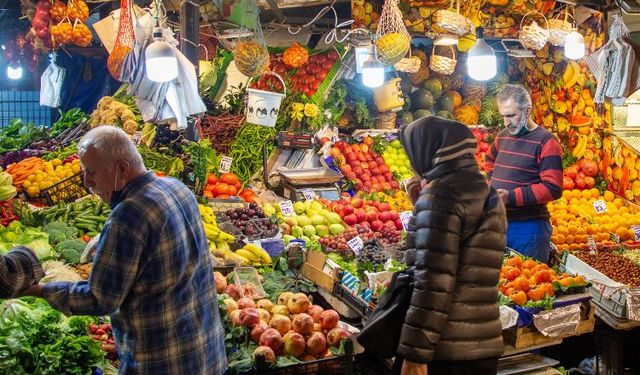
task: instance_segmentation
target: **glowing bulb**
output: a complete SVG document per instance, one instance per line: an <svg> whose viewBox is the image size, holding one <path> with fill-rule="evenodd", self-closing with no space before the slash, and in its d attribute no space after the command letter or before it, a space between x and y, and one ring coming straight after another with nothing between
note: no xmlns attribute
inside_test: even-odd
<svg viewBox="0 0 640 375"><path fill-rule="evenodd" d="M23 72L23 68L20 66L15 67L10 65L7 68L7 75L9 79L14 80L18 80L22 78Z"/></svg>
<svg viewBox="0 0 640 375"><path fill-rule="evenodd" d="M178 74L178 67L177 58L173 46L162 40L162 33L161 29L156 27L154 30L154 42L147 46L145 50L145 65L147 78L156 82L167 82L176 78Z"/></svg>
<svg viewBox="0 0 640 375"><path fill-rule="evenodd" d="M467 58L467 67L468 75L473 79L479 81L485 81L494 77L497 72L497 59L494 50L484 41L482 28L477 28L477 40L474 46L469 50Z"/></svg>
<svg viewBox="0 0 640 375"><path fill-rule="evenodd" d="M567 35L565 40L564 51L565 57L569 59L576 60L584 57L585 53L585 44L584 37L577 30L573 30L572 32Z"/></svg>

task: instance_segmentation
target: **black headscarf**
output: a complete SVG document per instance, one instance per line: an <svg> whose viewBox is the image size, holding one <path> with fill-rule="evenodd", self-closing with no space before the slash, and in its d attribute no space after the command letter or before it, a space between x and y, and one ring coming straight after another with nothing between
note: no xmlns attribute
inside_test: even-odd
<svg viewBox="0 0 640 375"><path fill-rule="evenodd" d="M427 174L438 165L460 158L472 159L476 149L476 139L468 127L458 122L435 116L428 116L419 119L401 129L399 138L406 151L413 168L420 176L427 178Z"/></svg>

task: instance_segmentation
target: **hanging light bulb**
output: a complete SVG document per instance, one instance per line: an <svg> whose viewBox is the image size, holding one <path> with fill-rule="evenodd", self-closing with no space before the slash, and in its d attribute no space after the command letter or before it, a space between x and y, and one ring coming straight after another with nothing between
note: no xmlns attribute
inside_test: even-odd
<svg viewBox="0 0 640 375"><path fill-rule="evenodd" d="M458 36L454 35L445 34L436 38L433 44L436 45L440 46L457 45L459 40Z"/></svg>
<svg viewBox="0 0 640 375"><path fill-rule="evenodd" d="M13 65L13 67L10 63L7 68L7 77L12 80L18 80L22 78L23 74L23 70L22 66L18 65Z"/></svg>
<svg viewBox="0 0 640 375"><path fill-rule="evenodd" d="M584 38L581 33L578 32L576 28L572 32L567 35L565 40L564 51L565 57L569 59L576 60L584 57L585 53L585 42Z"/></svg>
<svg viewBox="0 0 640 375"><path fill-rule="evenodd" d="M364 85L368 87L373 88L381 86L384 82L384 64L377 58L376 53L376 49L375 44L372 44L372 48L368 58L364 62L362 68L362 81Z"/></svg>
<svg viewBox="0 0 640 375"><path fill-rule="evenodd" d="M178 69L177 58L173 46L163 40L162 29L158 27L155 27L153 32L154 42L147 46L145 50L145 65L147 78L156 82L167 82L176 78L178 74Z"/></svg>
<svg viewBox="0 0 640 375"><path fill-rule="evenodd" d="M467 57L467 67L468 75L473 79L479 81L485 81L494 77L497 72L497 61L495 53L491 46L486 43L483 38L483 27L477 27L477 40L474 46L469 51Z"/></svg>

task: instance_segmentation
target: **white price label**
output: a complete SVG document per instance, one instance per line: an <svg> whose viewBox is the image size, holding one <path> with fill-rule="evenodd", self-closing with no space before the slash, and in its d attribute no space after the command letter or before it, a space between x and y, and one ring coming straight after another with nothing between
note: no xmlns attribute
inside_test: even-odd
<svg viewBox="0 0 640 375"><path fill-rule="evenodd" d="M308 188L304 188L300 190L301 193L304 197L306 199L312 200L316 198L316 193L312 190Z"/></svg>
<svg viewBox="0 0 640 375"><path fill-rule="evenodd" d="M410 220L412 216L412 212L410 211L404 211L399 214L403 226L403 230L408 231Z"/></svg>
<svg viewBox="0 0 640 375"><path fill-rule="evenodd" d="M223 156L221 159L219 167L219 172L222 173L227 173L230 171L233 159L233 158L227 156Z"/></svg>
<svg viewBox="0 0 640 375"><path fill-rule="evenodd" d="M587 241L588 247L589 245L590 252L595 252L596 250L597 249L595 240L593 236L591 235L589 235Z"/></svg>
<svg viewBox="0 0 640 375"><path fill-rule="evenodd" d="M597 200L592 203L595 210L597 214L601 214L602 213L607 212L607 210L606 203L602 200Z"/></svg>
<svg viewBox="0 0 640 375"><path fill-rule="evenodd" d="M640 241L640 225L635 225L631 226L631 228L634 233L635 239L636 242Z"/></svg>
<svg viewBox="0 0 640 375"><path fill-rule="evenodd" d="M337 126L334 126L333 129L332 128L334 134L332 136L332 142L337 142L339 139L339 130Z"/></svg>
<svg viewBox="0 0 640 375"><path fill-rule="evenodd" d="M360 236L357 236L346 242L348 245L353 251L357 256L362 248L363 248L364 244L362 239Z"/></svg>
<svg viewBox="0 0 640 375"><path fill-rule="evenodd" d="M140 131L136 131L132 134L131 138L134 144L136 145L140 145L142 138L142 132Z"/></svg>
<svg viewBox="0 0 640 375"><path fill-rule="evenodd" d="M283 215L284 216L293 216L295 213L292 201L288 200L286 200L279 203L280 208Z"/></svg>

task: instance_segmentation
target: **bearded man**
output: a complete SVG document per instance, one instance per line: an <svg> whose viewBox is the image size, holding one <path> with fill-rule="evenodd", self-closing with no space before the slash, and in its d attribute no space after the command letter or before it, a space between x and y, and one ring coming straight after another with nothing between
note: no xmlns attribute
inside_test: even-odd
<svg viewBox="0 0 640 375"><path fill-rule="evenodd" d="M561 197L563 176L562 163L562 149L559 142L552 133L535 123L531 118L532 100L525 87L521 85L508 84L504 86L497 96L498 109L506 128L498 134L486 156L486 168L491 185L495 188L506 206L508 223L507 236L507 247L546 263L549 259L552 228L549 222L549 213L545 204Z"/></svg>

